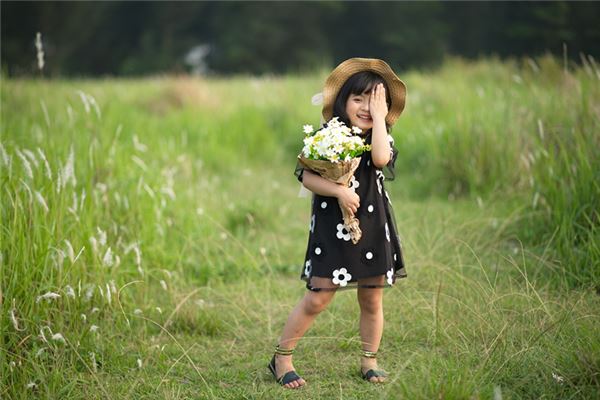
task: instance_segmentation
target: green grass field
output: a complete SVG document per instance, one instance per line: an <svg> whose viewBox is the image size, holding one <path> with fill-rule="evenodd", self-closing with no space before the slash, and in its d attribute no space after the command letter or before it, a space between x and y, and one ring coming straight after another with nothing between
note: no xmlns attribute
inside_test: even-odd
<svg viewBox="0 0 600 400"><path fill-rule="evenodd" d="M288 313L307 290L299 278L308 234L310 201L298 196L299 185L292 173L301 144L303 124L318 125L320 109L310 104L311 95L319 91L328 71L309 76L215 79L164 77L129 80L15 80L2 76L0 138L1 223L0 240L0 398L147 399L531 399L597 399L600 392L600 71L592 58L581 67L567 66L549 57L502 62L491 59L469 63L451 58L437 71L400 73L408 88L407 107L392 132L399 150L396 180L387 182L404 246L408 277L384 293L385 326L378 362L391 376L385 385L374 386L359 377L358 307L355 291L340 291L298 345L293 364L309 384L298 392L277 386L266 368Z"/></svg>

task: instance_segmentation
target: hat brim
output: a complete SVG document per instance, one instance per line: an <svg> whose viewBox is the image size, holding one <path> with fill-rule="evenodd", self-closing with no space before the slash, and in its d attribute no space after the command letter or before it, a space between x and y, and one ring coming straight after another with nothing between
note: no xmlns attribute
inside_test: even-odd
<svg viewBox="0 0 600 400"><path fill-rule="evenodd" d="M331 73L326 80L323 92L323 102L322 115L327 122L333 117L333 106L338 93L341 88L350 76L356 73L364 71L372 71L382 76L388 86L390 92L391 104L385 119L388 125L393 125L399 117L404 109L406 97L406 86L403 81L399 79L387 63L380 59L360 58L351 58L338 65Z"/></svg>

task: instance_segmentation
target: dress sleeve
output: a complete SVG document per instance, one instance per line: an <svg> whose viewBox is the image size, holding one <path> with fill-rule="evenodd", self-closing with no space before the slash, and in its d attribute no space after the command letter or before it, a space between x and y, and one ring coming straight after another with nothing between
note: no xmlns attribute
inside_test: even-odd
<svg viewBox="0 0 600 400"><path fill-rule="evenodd" d="M394 144L394 140L391 135L388 135L388 139L390 143L391 153L390 161L382 169L382 171L386 180L395 180L395 163L398 155L398 151Z"/></svg>
<svg viewBox="0 0 600 400"><path fill-rule="evenodd" d="M300 163L301 162L297 161L294 173L299 182L303 182L303 178L304 168Z"/></svg>

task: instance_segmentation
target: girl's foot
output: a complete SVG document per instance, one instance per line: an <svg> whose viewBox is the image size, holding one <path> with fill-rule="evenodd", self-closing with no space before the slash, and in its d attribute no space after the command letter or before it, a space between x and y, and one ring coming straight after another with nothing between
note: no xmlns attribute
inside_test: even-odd
<svg viewBox="0 0 600 400"><path fill-rule="evenodd" d="M292 355L285 355L275 354L275 369L277 372L277 381L289 371L295 370L292 363ZM294 389L302 386L306 383L303 377L295 380L284 385L283 386L287 388Z"/></svg>
<svg viewBox="0 0 600 400"><path fill-rule="evenodd" d="M374 375L377 375L384 372L378 369L377 361L375 358L371 358L361 357L361 371L364 378L369 370L372 370L378 372ZM383 376L371 376L368 380L373 383L384 382L386 378Z"/></svg>

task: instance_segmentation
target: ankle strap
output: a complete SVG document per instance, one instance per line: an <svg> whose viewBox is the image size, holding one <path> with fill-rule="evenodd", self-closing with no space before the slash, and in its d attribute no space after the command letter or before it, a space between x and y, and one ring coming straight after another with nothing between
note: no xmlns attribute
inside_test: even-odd
<svg viewBox="0 0 600 400"><path fill-rule="evenodd" d="M291 355L294 353L295 349L296 348L289 349L285 349L281 348L279 344L277 344L275 349L275 353L281 355Z"/></svg>
<svg viewBox="0 0 600 400"><path fill-rule="evenodd" d="M370 358L376 358L377 352L374 352L365 350L361 350L361 354L363 357Z"/></svg>

